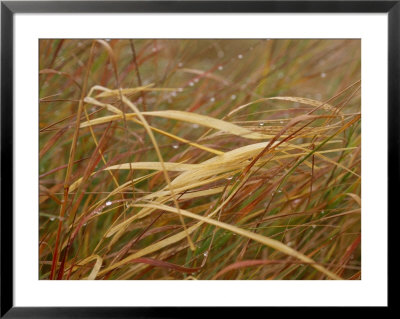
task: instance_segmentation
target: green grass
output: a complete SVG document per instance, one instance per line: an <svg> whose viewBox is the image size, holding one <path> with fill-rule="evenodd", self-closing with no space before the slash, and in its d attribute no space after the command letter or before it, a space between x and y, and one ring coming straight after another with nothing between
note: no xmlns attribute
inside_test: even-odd
<svg viewBox="0 0 400 319"><path fill-rule="evenodd" d="M39 279L85 279L122 280L199 279L282 280L361 279L361 159L360 40L71 40L40 40L39 182L40 186Z"/></svg>

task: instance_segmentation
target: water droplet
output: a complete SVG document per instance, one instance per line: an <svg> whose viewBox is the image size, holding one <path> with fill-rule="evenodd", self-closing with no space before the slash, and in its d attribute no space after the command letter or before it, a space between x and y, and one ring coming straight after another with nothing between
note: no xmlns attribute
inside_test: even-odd
<svg viewBox="0 0 400 319"><path fill-rule="evenodd" d="M323 215L324 214L324 210L322 210L320 214Z"/></svg>
<svg viewBox="0 0 400 319"><path fill-rule="evenodd" d="M196 124L192 124L192 127L195 129L199 128L199 125L195 123Z"/></svg>
<svg viewBox="0 0 400 319"><path fill-rule="evenodd" d="M183 88L178 88L178 92L183 92Z"/></svg>
<svg viewBox="0 0 400 319"><path fill-rule="evenodd" d="M316 227L316 225L312 225L312 228L315 229Z"/></svg>
<svg viewBox="0 0 400 319"><path fill-rule="evenodd" d="M325 78L326 77L326 73L323 72L320 74L321 78Z"/></svg>
<svg viewBox="0 0 400 319"><path fill-rule="evenodd" d="M219 66L218 69L219 70L223 70L223 66Z"/></svg>
<svg viewBox="0 0 400 319"><path fill-rule="evenodd" d="M280 193L283 191L281 190L276 191L279 193Z"/></svg>
<svg viewBox="0 0 400 319"><path fill-rule="evenodd" d="M181 62L179 62L178 65L179 68L183 67L183 63Z"/></svg>
<svg viewBox="0 0 400 319"><path fill-rule="evenodd" d="M106 206L108 206L112 205L112 202L111 201L107 201L106 204Z"/></svg>
<svg viewBox="0 0 400 319"><path fill-rule="evenodd" d="M238 59L242 59L243 57L242 53L241 55L240 53L238 56Z"/></svg>
<svg viewBox="0 0 400 319"><path fill-rule="evenodd" d="M206 257L208 256L208 251L207 251L202 254Z"/></svg>
<svg viewBox="0 0 400 319"><path fill-rule="evenodd" d="M290 240L287 244L287 246L291 247L292 245L293 247L293 242L291 241Z"/></svg>
<svg viewBox="0 0 400 319"><path fill-rule="evenodd" d="M229 180L232 180L233 178L233 176L228 177L225 179Z"/></svg>
<svg viewBox="0 0 400 319"><path fill-rule="evenodd" d="M54 221L55 219L55 217L50 217L50 221Z"/></svg>
<svg viewBox="0 0 400 319"><path fill-rule="evenodd" d="M285 121L280 121L280 124L283 124L284 122Z"/></svg>
<svg viewBox="0 0 400 319"><path fill-rule="evenodd" d="M193 82L189 82L189 86L194 86L194 83Z"/></svg>
<svg viewBox="0 0 400 319"><path fill-rule="evenodd" d="M210 100L210 102L215 102L215 98L213 97L211 97Z"/></svg>
<svg viewBox="0 0 400 319"><path fill-rule="evenodd" d="M333 240L333 237L330 237L329 241L330 239L330 241Z"/></svg>
<svg viewBox="0 0 400 319"><path fill-rule="evenodd" d="M231 99L234 100L236 99L236 95L232 94L234 95L231 95Z"/></svg>
<svg viewBox="0 0 400 319"><path fill-rule="evenodd" d="M260 122L262 123L259 123L259 126L264 126L264 123Z"/></svg>
<svg viewBox="0 0 400 319"><path fill-rule="evenodd" d="M173 143L172 148L177 149L179 148L179 145L178 144L174 144Z"/></svg>

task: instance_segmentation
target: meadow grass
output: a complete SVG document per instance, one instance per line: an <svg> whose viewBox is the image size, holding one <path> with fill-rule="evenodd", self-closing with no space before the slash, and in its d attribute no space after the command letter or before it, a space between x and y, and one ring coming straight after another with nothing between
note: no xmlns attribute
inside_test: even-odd
<svg viewBox="0 0 400 319"><path fill-rule="evenodd" d="M40 41L39 100L39 179L40 194L39 217L39 279L88 279L119 280L197 279L280 280L361 279L361 121L360 78L361 60L359 40L278 39L230 40L211 40L48 39Z"/></svg>

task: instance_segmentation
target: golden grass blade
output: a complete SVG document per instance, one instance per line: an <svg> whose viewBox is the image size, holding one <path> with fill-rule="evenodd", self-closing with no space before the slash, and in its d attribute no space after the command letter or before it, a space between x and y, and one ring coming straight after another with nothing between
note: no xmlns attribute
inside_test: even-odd
<svg viewBox="0 0 400 319"><path fill-rule="evenodd" d="M263 98L247 103L236 108L230 112L228 113L227 117L231 116L239 111L252 105L258 103L265 101L272 100L279 100L295 102L315 107L320 107L326 110L334 111L338 111L336 108L329 104L319 101L307 98L297 97L270 97L268 98Z"/></svg>
<svg viewBox="0 0 400 319"><path fill-rule="evenodd" d="M350 197L361 207L361 200L360 196L356 195L358 194L350 193L345 194Z"/></svg>
<svg viewBox="0 0 400 319"><path fill-rule="evenodd" d="M269 138L273 135L267 135L249 130L240 126L221 120L207 116L189 112L169 110L165 111L144 112L140 113L147 116L154 116L187 122L200 125L218 130L219 131L228 133L250 139L260 140ZM80 128L107 123L111 121L122 119L123 115L114 115L110 116L106 116L81 123ZM137 115L133 113L125 113L126 119L130 119L136 117Z"/></svg>
<svg viewBox="0 0 400 319"><path fill-rule="evenodd" d="M165 167L163 158L159 149L158 144L155 138L149 125L146 120L142 114L133 103L128 100L123 94L120 94L123 103L124 103L133 110L143 124L152 142L157 154L158 159L163 167L163 171L164 177L168 185L168 187L171 192L172 197L177 210L180 211L179 205L175 195L175 193L170 180L169 176ZM195 250L195 247L188 233L187 234L187 239L192 250ZM187 232L186 226L182 216L180 214L180 220L183 226L185 231Z"/></svg>
<svg viewBox="0 0 400 319"><path fill-rule="evenodd" d="M275 249L281 252L305 262L311 264L311 266L328 276L329 278L337 280L341 278L324 267L316 263L310 258L302 254L279 241L243 229L226 223L215 220L211 218L197 215L185 210L180 209L180 213L183 215L227 230L242 236L256 241L260 243ZM100 275L118 267L134 259L148 254L161 248L162 247L157 247L160 242L159 243L149 246L109 267L99 274ZM149 204L136 204L135 207L150 207L175 213L177 213L176 208L170 207L165 205ZM168 240L163 241L163 247L167 246L168 244L176 242L176 238L181 238L181 234L177 234L168 238ZM188 231L193 231L192 227L188 228Z"/></svg>
<svg viewBox="0 0 400 319"><path fill-rule="evenodd" d="M101 257L97 255L96 258L97 260L94 267L93 267L92 271L88 277L87 279L90 280L94 280L96 277L102 265L103 261Z"/></svg>
<svg viewBox="0 0 400 319"><path fill-rule="evenodd" d="M223 152L204 146L201 145L197 143L189 141L185 139L160 129L153 127L149 125L149 126L152 130L169 137L183 143L185 143L206 151L209 152L219 155L223 154ZM90 97L86 97L85 99L85 103L99 106L104 107L110 111L116 114L123 115L122 111L121 111L112 105L107 103L102 103L95 99ZM143 125L143 123L132 118L132 120L136 123L140 125ZM101 87L95 87L98 89L103 90L103 88ZM112 91L110 90L106 90L108 91L104 93L109 93ZM88 118L86 122L91 122Z"/></svg>
<svg viewBox="0 0 400 319"><path fill-rule="evenodd" d="M121 228L125 227L134 221L145 217L149 215L155 209L145 208L136 214L130 217L124 221L117 225L110 228L105 235L106 238L113 236L116 232L120 231ZM190 183L182 184L179 185L180 188L175 188L176 193L182 193L188 190L208 184L227 177L232 174L224 174L217 177L210 178L203 181L194 182ZM157 202L162 203L168 202L172 199L170 191L164 191L162 190L149 195L143 197L142 200L147 200L153 198L157 198ZM185 195L184 194L181 198Z"/></svg>

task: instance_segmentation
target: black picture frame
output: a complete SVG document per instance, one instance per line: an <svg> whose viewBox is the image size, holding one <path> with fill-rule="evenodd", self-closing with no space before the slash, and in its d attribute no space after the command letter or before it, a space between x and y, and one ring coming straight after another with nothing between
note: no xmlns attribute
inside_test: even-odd
<svg viewBox="0 0 400 319"><path fill-rule="evenodd" d="M167 318L186 317L193 314L206 316L209 310L203 309L191 309L175 307L166 308L124 307L84 307L37 307L33 308L15 307L13 300L13 141L13 22L15 13L124 13L129 12L144 13L148 12L167 13L222 13L226 12L249 13L263 12L268 13L388 13L388 124L388 212L394 214L399 212L397 186L399 182L400 142L400 88L400 0L394 1L1 1L1 8L1 199L1 311L0 316L7 318L130 318ZM229 316L226 308L213 309L213 315L219 314ZM276 308L269 308L268 314L275 312ZM251 312L261 310L265 308L252 308ZM295 310L301 312L310 311L305 308ZM390 238L391 232L387 243L394 242ZM246 316L251 315L246 309ZM391 303L388 299L388 310ZM238 308L234 311L238 315ZM388 218L392 218L388 213Z"/></svg>

